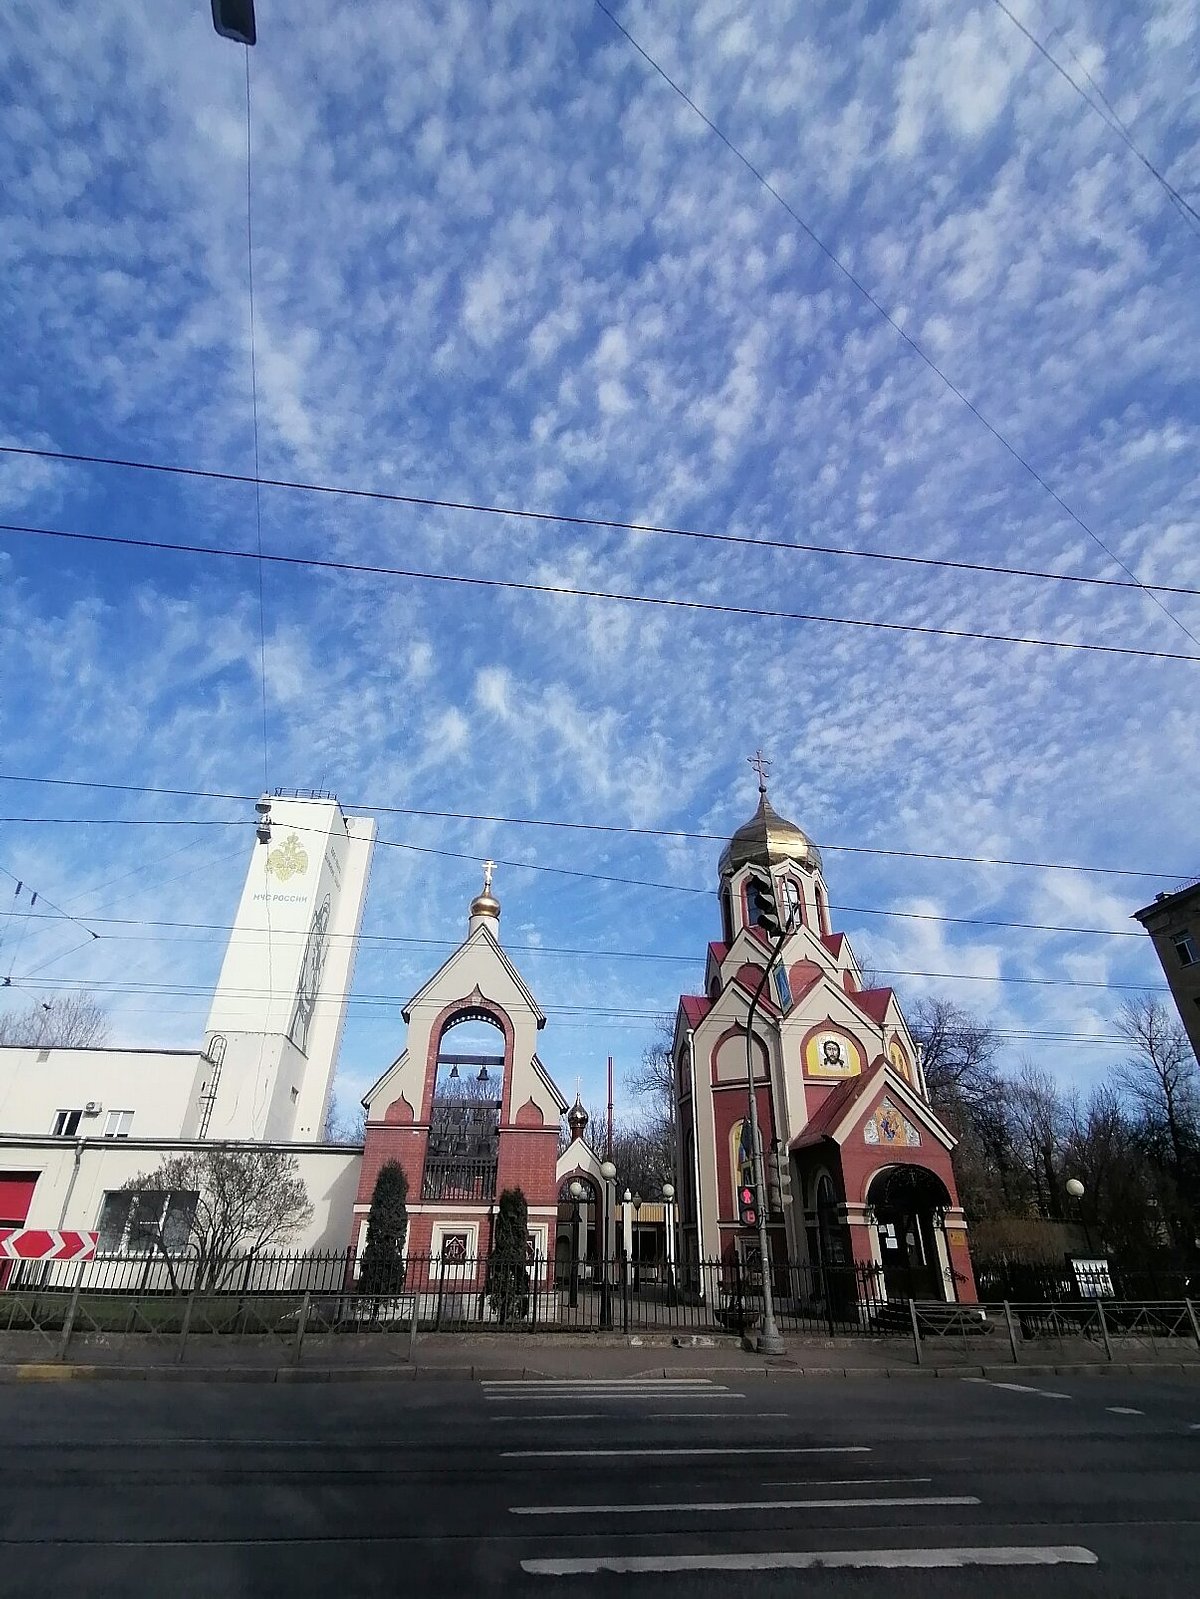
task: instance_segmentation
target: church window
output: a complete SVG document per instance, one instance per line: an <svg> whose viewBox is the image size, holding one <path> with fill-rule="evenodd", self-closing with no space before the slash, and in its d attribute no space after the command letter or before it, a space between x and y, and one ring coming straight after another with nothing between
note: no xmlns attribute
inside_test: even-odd
<svg viewBox="0 0 1200 1599"><path fill-rule="evenodd" d="M817 907L819 924L819 931L823 934L828 934L830 930L827 901L819 884L814 884L814 889Z"/></svg>
<svg viewBox="0 0 1200 1599"><path fill-rule="evenodd" d="M732 943L733 930L730 892L727 886L720 891L720 904L722 920L723 937L726 944Z"/></svg>
<svg viewBox="0 0 1200 1599"><path fill-rule="evenodd" d="M786 876L781 881L781 898L780 909L782 913L784 925L794 929L802 924L802 896L799 882L794 877Z"/></svg>
<svg viewBox="0 0 1200 1599"><path fill-rule="evenodd" d="M422 1200L455 1200L470 1203L488 1203L495 1197L500 1117L502 1107L505 1057L502 1043L497 1052L495 1034L500 1024L486 1012L471 1011L450 1019L440 1038L421 1193Z"/></svg>
<svg viewBox="0 0 1200 1599"><path fill-rule="evenodd" d="M773 977L777 1000L781 1011L785 1011L789 1009L792 1003L792 997L789 978L786 969L778 965L773 972Z"/></svg>
<svg viewBox="0 0 1200 1599"><path fill-rule="evenodd" d="M1172 942L1181 964L1188 966L1200 963L1200 952L1190 932L1186 931L1173 935Z"/></svg>

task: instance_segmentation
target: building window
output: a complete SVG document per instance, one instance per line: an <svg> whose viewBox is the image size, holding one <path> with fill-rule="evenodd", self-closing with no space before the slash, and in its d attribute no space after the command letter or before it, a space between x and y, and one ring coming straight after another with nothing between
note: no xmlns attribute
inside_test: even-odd
<svg viewBox="0 0 1200 1599"><path fill-rule="evenodd" d="M105 1194L98 1226L97 1253L142 1255L160 1250L173 1255L185 1253L199 1195L193 1192L154 1190L117 1190Z"/></svg>
<svg viewBox="0 0 1200 1599"><path fill-rule="evenodd" d="M1172 942L1181 964L1185 966L1189 966L1200 963L1200 954L1195 940L1190 932L1184 932L1172 935Z"/></svg>
<svg viewBox="0 0 1200 1599"><path fill-rule="evenodd" d="M773 977L777 1000L781 1011L787 1011L792 1003L792 997L788 975L786 969L781 966L776 966L773 971Z"/></svg>
<svg viewBox="0 0 1200 1599"><path fill-rule="evenodd" d="M108 1138L128 1138L133 1118L133 1111L111 1111L107 1114L103 1137Z"/></svg>
<svg viewBox="0 0 1200 1599"><path fill-rule="evenodd" d="M802 898L800 885L795 878L788 876L781 880L782 893L780 906L784 925L792 930L802 925Z"/></svg>
<svg viewBox="0 0 1200 1599"><path fill-rule="evenodd" d="M72 1137L76 1135L82 1115L82 1109L58 1110L55 1115L52 1127L52 1136L59 1137Z"/></svg>

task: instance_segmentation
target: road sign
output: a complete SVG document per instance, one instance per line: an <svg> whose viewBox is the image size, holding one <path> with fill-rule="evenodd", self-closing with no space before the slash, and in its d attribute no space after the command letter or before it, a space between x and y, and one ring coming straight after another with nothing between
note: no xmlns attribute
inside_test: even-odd
<svg viewBox="0 0 1200 1599"><path fill-rule="evenodd" d="M0 1229L0 1258L12 1259L65 1261L91 1259L95 1255L98 1236L95 1232L67 1231L23 1228L19 1229Z"/></svg>

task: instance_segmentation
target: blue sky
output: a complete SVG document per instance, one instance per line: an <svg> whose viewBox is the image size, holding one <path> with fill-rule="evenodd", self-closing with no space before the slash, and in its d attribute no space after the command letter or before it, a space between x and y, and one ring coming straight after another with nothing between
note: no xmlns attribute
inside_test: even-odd
<svg viewBox="0 0 1200 1599"><path fill-rule="evenodd" d="M773 756L772 798L822 843L833 903L862 960L891 977L905 1000L941 993L990 1018L1024 1054L1086 1088L1120 1053L1113 1045L1015 1035L1108 1033L1125 988L1162 981L1146 942L869 914L868 910L1117 929L1169 879L1197 872L1198 668L1186 664L270 566L265 569L267 735L264 767L256 568L251 564L2 533L0 539L0 768L12 775L254 794L264 785L332 787L345 802L728 834L756 797L745 758L760 742ZM261 472L269 477L1110 578L1124 574L915 355L589 0L354 4L317 19L302 0L261 0L252 78L255 331ZM615 13L952 380L1142 581L1200 587L1199 236L1140 162L989 0L810 5L614 4ZM244 51L215 37L203 0L7 6L0 15L0 442L250 475L254 470L247 279ZM260 537L269 552L796 611L1200 654L1146 594L264 489ZM200 1030L249 852L245 805L2 781L0 815L72 820L0 824L0 864L73 914L203 924L165 929L98 921L95 942L61 919L9 924L0 976L106 986L119 1042L192 1044ZM608 1052L627 1071L680 991L699 984L720 844L381 815L380 836L395 843L680 886L652 889L503 866L504 934L549 1012L543 1057L564 1087L599 1097ZM1197 207L1199 3L1015 0L1011 8L1085 87L1089 73L1143 151ZM402 1044L399 1007L460 935L479 872L470 859L379 849L337 1089L348 1105ZM257 533L253 487L3 455L0 521L97 534L253 550ZM1138 878L977 866L844 851L836 846L1103 865L1166 874ZM1167 601L1200 634L1200 599ZM82 825L120 816L163 826Z"/></svg>

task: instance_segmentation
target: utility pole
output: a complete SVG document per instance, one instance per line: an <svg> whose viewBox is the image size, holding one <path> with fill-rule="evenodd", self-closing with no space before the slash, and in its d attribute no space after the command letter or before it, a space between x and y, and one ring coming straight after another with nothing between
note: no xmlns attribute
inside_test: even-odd
<svg viewBox="0 0 1200 1599"><path fill-rule="evenodd" d="M775 895L773 879L769 870L751 868L752 876L750 890L756 902L757 924L774 937L767 961L749 1007L746 1024L747 1081L756 1195L757 1228L763 1280L763 1321L758 1343L759 1352L768 1355L783 1354L784 1346L775 1318L767 1217L767 1176L754 1079L752 1046L754 1017L772 970L790 933L791 925L781 926Z"/></svg>

